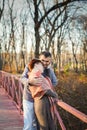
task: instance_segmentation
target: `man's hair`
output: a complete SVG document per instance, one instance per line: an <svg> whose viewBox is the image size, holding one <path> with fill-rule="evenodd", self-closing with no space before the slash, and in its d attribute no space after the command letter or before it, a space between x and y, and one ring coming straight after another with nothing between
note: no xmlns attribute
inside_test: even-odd
<svg viewBox="0 0 87 130"><path fill-rule="evenodd" d="M40 53L40 56L43 55L47 58L47 57L51 57L51 53L47 51L44 51Z"/></svg>

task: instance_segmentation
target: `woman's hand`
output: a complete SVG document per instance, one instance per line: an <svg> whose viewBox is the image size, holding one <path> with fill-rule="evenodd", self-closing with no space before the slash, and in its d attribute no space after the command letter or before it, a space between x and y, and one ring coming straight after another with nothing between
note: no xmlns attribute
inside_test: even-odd
<svg viewBox="0 0 87 130"><path fill-rule="evenodd" d="M58 95L55 91L54 93L54 98L57 98L58 100Z"/></svg>
<svg viewBox="0 0 87 130"><path fill-rule="evenodd" d="M48 96L50 96L54 98L58 98L58 94L55 92L49 89L50 90L47 90L45 94Z"/></svg>
<svg viewBox="0 0 87 130"><path fill-rule="evenodd" d="M42 79L43 78L39 77L30 76L29 79L29 84L35 86L40 86L42 83Z"/></svg>

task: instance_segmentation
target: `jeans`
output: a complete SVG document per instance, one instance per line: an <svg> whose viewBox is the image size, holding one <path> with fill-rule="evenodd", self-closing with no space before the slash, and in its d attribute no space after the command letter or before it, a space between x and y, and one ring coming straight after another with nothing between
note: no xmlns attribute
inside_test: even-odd
<svg viewBox="0 0 87 130"><path fill-rule="evenodd" d="M34 110L34 103L26 100L23 100L23 104L24 118L24 126L23 130L37 130L37 124L35 115Z"/></svg>

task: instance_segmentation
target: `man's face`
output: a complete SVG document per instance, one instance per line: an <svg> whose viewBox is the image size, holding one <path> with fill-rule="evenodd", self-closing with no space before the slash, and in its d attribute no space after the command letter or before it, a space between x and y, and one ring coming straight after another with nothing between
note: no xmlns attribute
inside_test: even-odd
<svg viewBox="0 0 87 130"><path fill-rule="evenodd" d="M44 66L44 68L46 68L50 65L51 61L51 57L46 57L43 55L41 55L39 59L40 59Z"/></svg>

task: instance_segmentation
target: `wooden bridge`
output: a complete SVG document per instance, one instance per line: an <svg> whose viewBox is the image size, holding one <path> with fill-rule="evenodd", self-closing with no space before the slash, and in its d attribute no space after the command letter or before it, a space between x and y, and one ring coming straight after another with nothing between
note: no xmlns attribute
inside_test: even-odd
<svg viewBox="0 0 87 130"><path fill-rule="evenodd" d="M20 80L19 77L3 71L0 71L0 130L22 130L23 128L23 118L22 103L23 87L23 85ZM60 100L58 100L57 105L66 111L70 113L74 116L78 118L80 120L85 123L87 123L87 115L79 111L71 106ZM59 125L60 123L61 130L66 130L66 126L65 126L61 117L58 111L57 110L58 119ZM85 130L87 130L86 128Z"/></svg>

